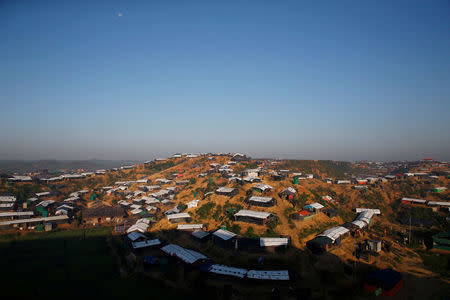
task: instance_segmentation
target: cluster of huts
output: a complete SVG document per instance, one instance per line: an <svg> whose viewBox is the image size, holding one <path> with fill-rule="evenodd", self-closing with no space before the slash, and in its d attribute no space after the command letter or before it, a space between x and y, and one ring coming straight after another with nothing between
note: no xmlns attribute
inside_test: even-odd
<svg viewBox="0 0 450 300"><path fill-rule="evenodd" d="M434 211L439 209L443 210L450 211L450 202L446 201L431 201L423 199L409 198L405 197L401 199L401 203L403 204L419 206L427 207L431 207Z"/></svg>
<svg viewBox="0 0 450 300"><path fill-rule="evenodd" d="M355 208L358 215L354 221L338 226L328 229L323 232L319 234L313 239L306 243L307 247L314 253L321 253L325 251L328 251L333 248L340 245L343 239L347 236L351 234L360 234L369 227L372 221L373 216L378 215L382 212L378 209L360 208Z"/></svg>

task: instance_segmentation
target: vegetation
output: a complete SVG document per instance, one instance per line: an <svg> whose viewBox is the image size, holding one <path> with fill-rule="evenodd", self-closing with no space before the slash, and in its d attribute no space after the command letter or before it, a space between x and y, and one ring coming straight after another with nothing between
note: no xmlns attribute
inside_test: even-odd
<svg viewBox="0 0 450 300"><path fill-rule="evenodd" d="M335 221L332 221L319 225L316 226L312 225L306 228L301 229L298 235L298 236L300 243L303 243L303 239L307 237L312 234L316 234L320 233L329 228L336 226L338 223Z"/></svg>
<svg viewBox="0 0 450 300"><path fill-rule="evenodd" d="M211 202L208 202L197 209L196 213L200 220L205 219L207 219L210 214L212 210L215 206L215 203Z"/></svg>
<svg viewBox="0 0 450 300"><path fill-rule="evenodd" d="M229 230L234 233L236 234L240 234L241 231L241 227L237 224L233 224L230 228L229 226Z"/></svg>
<svg viewBox="0 0 450 300"><path fill-rule="evenodd" d="M328 176L336 178L347 178L350 174L358 171L357 169L353 168L350 162L323 160L316 161L310 160L287 160L280 164L278 168L300 171L305 173L309 173L313 174L317 176L322 175Z"/></svg>
<svg viewBox="0 0 450 300"><path fill-rule="evenodd" d="M423 251L419 251L418 253L421 257L423 261L424 265L432 271L438 273L447 278L450 278L450 254L443 254L427 252Z"/></svg>
<svg viewBox="0 0 450 300"><path fill-rule="evenodd" d="M182 212L187 209L187 205L183 204L184 203L180 203L177 205L177 209L181 212Z"/></svg>
<svg viewBox="0 0 450 300"><path fill-rule="evenodd" d="M250 238L254 238L259 237L255 234L254 229L252 226L249 226L247 229L247 230L244 235L245 236Z"/></svg>
<svg viewBox="0 0 450 300"><path fill-rule="evenodd" d="M146 174L151 174L155 173L160 172L167 169L172 167L175 166L175 162L171 160L168 161L157 163L154 162L144 165L144 169Z"/></svg>

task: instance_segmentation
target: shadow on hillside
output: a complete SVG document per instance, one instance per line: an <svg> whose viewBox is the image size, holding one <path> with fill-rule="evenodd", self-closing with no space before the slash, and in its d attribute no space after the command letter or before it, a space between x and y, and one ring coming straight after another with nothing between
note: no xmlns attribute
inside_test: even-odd
<svg viewBox="0 0 450 300"><path fill-rule="evenodd" d="M215 275L203 271L164 254L159 248L147 248L137 252L133 252L125 236L112 235L105 231L99 233L93 229L85 231L81 230L69 232L63 235L58 233L47 233L41 238L39 234L6 240L0 240L0 270L2 285L2 298L87 298L113 299L137 297L147 299L331 299L375 299L375 295L370 295L362 289L362 277L376 267L363 263L349 264L331 253L315 255L306 250L291 247L283 251L247 252L221 248L210 241L203 243L194 240L189 233L172 230L147 233L148 238L159 238L163 244L172 243L200 252L216 263L234 267L259 270L290 270L291 278L289 282L275 282L271 281L257 282L249 280ZM402 299L441 299L450 293L448 285L439 279L423 278L406 274L403 288L395 298ZM157 266L144 267L143 260L144 256L152 256L166 263Z"/></svg>

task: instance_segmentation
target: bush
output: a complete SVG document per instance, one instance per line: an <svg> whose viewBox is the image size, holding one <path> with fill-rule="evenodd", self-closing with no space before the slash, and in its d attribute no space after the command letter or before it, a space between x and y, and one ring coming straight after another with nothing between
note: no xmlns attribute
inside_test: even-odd
<svg viewBox="0 0 450 300"><path fill-rule="evenodd" d="M241 228L238 224L234 224L230 227L230 231L236 234L240 234L241 230Z"/></svg>
<svg viewBox="0 0 450 300"><path fill-rule="evenodd" d="M187 209L187 205L183 204L184 203L180 203L177 205L177 209L181 212L182 212Z"/></svg>
<svg viewBox="0 0 450 300"><path fill-rule="evenodd" d="M196 213L200 219L205 219L210 216L210 214L212 210L215 206L215 204L211 202L208 202L197 209Z"/></svg>
<svg viewBox="0 0 450 300"><path fill-rule="evenodd" d="M245 234L246 237L253 238L258 236L254 233L254 228L251 226L249 226Z"/></svg>

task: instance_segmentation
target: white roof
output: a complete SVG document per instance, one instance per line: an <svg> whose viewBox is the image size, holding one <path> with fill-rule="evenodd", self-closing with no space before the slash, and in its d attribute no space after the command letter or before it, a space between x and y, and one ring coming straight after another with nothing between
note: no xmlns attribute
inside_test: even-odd
<svg viewBox="0 0 450 300"><path fill-rule="evenodd" d="M41 201L41 202L37 204L37 206L41 206L46 207L56 202L53 200L44 200L46 201Z"/></svg>
<svg viewBox="0 0 450 300"><path fill-rule="evenodd" d="M9 178L8 179L8 180L19 181L30 181L33 179L29 176L24 176L14 175L13 177Z"/></svg>
<svg viewBox="0 0 450 300"><path fill-rule="evenodd" d="M177 214L173 214L167 215L167 219L169 220L174 219L186 218L190 218L190 217L189 213L175 213Z"/></svg>
<svg viewBox="0 0 450 300"><path fill-rule="evenodd" d="M138 223L137 221L137 223L133 225L129 228L128 227L127 233L130 233L134 231L138 231L142 233L146 232L147 228L148 228L148 224L147 224L143 222Z"/></svg>
<svg viewBox="0 0 450 300"><path fill-rule="evenodd" d="M137 242L132 242L132 245L134 249L136 249L148 247L153 246L160 245L161 243L159 239L151 239L153 240L148 240Z"/></svg>
<svg viewBox="0 0 450 300"><path fill-rule="evenodd" d="M132 232L127 235L127 236L130 240L134 242L135 241L140 238L142 238L146 239L146 236L144 234L137 232Z"/></svg>
<svg viewBox="0 0 450 300"><path fill-rule="evenodd" d="M38 197L52 194L49 192L42 192L34 194Z"/></svg>
<svg viewBox="0 0 450 300"><path fill-rule="evenodd" d="M288 270L270 271L249 270L247 273L247 277L252 279L271 280L289 280L289 274Z"/></svg>
<svg viewBox="0 0 450 300"><path fill-rule="evenodd" d="M262 190L268 189L272 189L272 186L265 184L259 183L254 186L252 187L257 188L258 188Z"/></svg>
<svg viewBox="0 0 450 300"><path fill-rule="evenodd" d="M0 202L16 202L16 200L17 200L15 196L0 196Z"/></svg>
<svg viewBox="0 0 450 300"><path fill-rule="evenodd" d="M325 207L321 204L316 202L317 203L312 203L305 206L306 207L311 207L315 209L321 209Z"/></svg>
<svg viewBox="0 0 450 300"><path fill-rule="evenodd" d="M271 213L258 211L248 210L240 210L239 212L234 215L234 216L251 217L256 218L265 219L271 215Z"/></svg>
<svg viewBox="0 0 450 300"><path fill-rule="evenodd" d="M201 229L203 228L203 224L180 224L177 226L177 230L184 230L197 229Z"/></svg>
<svg viewBox="0 0 450 300"><path fill-rule="evenodd" d="M356 221L352 221L351 224L352 224L360 228L360 229L366 227L367 225L366 223L360 220L354 220Z"/></svg>
<svg viewBox="0 0 450 300"><path fill-rule="evenodd" d="M143 223L147 224L147 225L151 222L146 218L140 218L142 219L138 219L136 222L136 224Z"/></svg>
<svg viewBox="0 0 450 300"><path fill-rule="evenodd" d="M20 212L8 212L0 213L0 217L10 217L17 216L33 216L34 214L34 212L32 211L24 211Z"/></svg>
<svg viewBox="0 0 450 300"><path fill-rule="evenodd" d="M357 208L354 210L358 213L360 213L364 211L372 211L374 214L378 215L382 214L381 213L379 209L362 208Z"/></svg>
<svg viewBox="0 0 450 300"><path fill-rule="evenodd" d="M234 188L226 187L221 187L217 189L216 192L229 193L234 191Z"/></svg>
<svg viewBox="0 0 450 300"><path fill-rule="evenodd" d="M185 262L190 264L194 263L198 260L202 259L206 259L207 257L202 254L192 250L186 249L178 245L174 244L169 244L161 248L162 251L170 255L175 256L176 256Z"/></svg>
<svg viewBox="0 0 450 300"><path fill-rule="evenodd" d="M430 206L450 206L450 202L441 202L433 201L429 201L428 204Z"/></svg>
<svg viewBox="0 0 450 300"><path fill-rule="evenodd" d="M356 218L355 220L359 220L364 222L368 225L374 214L372 211L362 211Z"/></svg>
<svg viewBox="0 0 450 300"><path fill-rule="evenodd" d="M228 240L236 236L237 235L232 232L228 231L228 230L219 229L212 234L224 240Z"/></svg>
<svg viewBox="0 0 450 300"><path fill-rule="evenodd" d="M260 246L263 247L277 246L286 245L288 244L288 238L269 238L261 237L260 240Z"/></svg>
<svg viewBox="0 0 450 300"><path fill-rule="evenodd" d="M263 197L257 196L253 196L249 198L249 201L265 203L267 203L271 201L272 201L273 198L271 197Z"/></svg>
<svg viewBox="0 0 450 300"><path fill-rule="evenodd" d="M329 238L334 242L336 239L349 232L350 231L346 228L341 226L337 226L324 231L324 232L318 235L319 236L325 236Z"/></svg>
<svg viewBox="0 0 450 300"><path fill-rule="evenodd" d="M193 236L198 238L202 238L209 235L209 232L204 231L200 230L197 230L192 233Z"/></svg>
<svg viewBox="0 0 450 300"><path fill-rule="evenodd" d="M244 278L247 273L247 270L245 269L230 267L222 265L215 264L210 267L209 272L217 274L232 276L238 277L240 278Z"/></svg>
<svg viewBox="0 0 450 300"><path fill-rule="evenodd" d="M166 189L163 189L161 190L151 194L152 197L157 198L163 196L164 196L170 193L170 191Z"/></svg>
<svg viewBox="0 0 450 300"><path fill-rule="evenodd" d="M422 203L426 203L427 200L422 199L408 198L404 197L403 199L402 197L402 201L413 202Z"/></svg>
<svg viewBox="0 0 450 300"><path fill-rule="evenodd" d="M131 213L135 215L140 213L143 211L141 209L137 208L132 210L131 209Z"/></svg>
<svg viewBox="0 0 450 300"><path fill-rule="evenodd" d="M293 194L297 193L297 190L291 187L288 187L284 189L279 193L287 192L292 193L295 193Z"/></svg>
<svg viewBox="0 0 450 300"><path fill-rule="evenodd" d="M0 222L0 226L7 225L19 224L26 223L31 223L40 222L47 221L45 222L52 221L67 220L69 216L65 215L61 215L63 216L53 216L47 217L35 218L23 219L15 220Z"/></svg>

